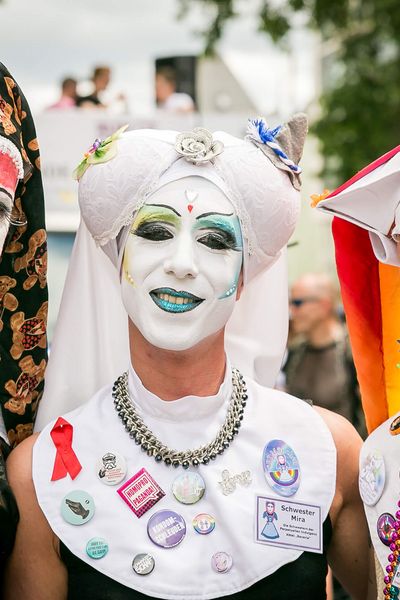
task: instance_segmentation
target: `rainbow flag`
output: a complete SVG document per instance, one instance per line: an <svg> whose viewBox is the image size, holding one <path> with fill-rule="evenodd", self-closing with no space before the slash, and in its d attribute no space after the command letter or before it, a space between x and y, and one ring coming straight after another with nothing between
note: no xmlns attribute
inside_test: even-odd
<svg viewBox="0 0 400 600"><path fill-rule="evenodd" d="M400 410L400 268L381 263L375 257L367 230L335 215L332 226L336 256L336 261L342 296L357 375L360 386L363 407L369 433L389 417ZM369 165L332 193L326 199L331 199L400 152L400 145ZM375 209L379 212L379 204Z"/></svg>

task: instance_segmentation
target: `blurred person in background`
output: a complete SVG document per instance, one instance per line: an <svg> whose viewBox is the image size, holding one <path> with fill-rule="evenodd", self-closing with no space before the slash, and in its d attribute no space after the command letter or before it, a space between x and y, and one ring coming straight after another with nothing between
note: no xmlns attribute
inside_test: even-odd
<svg viewBox="0 0 400 600"><path fill-rule="evenodd" d="M155 80L155 91L157 107L166 111L180 113L189 113L194 111L195 109L194 101L190 95L186 93L179 93L176 91L177 87L177 78L175 70L171 67L165 66L157 70Z"/></svg>
<svg viewBox="0 0 400 600"><path fill-rule="evenodd" d="M94 68L91 79L93 86L93 90L91 94L84 96L78 96L77 101L77 105L79 108L98 109L103 109L110 108L110 103L105 103L103 97L104 93L108 89L111 79L111 68L107 66L98 66ZM126 97L124 93L119 93L112 104L119 103L121 110L118 112L128 112Z"/></svg>
<svg viewBox="0 0 400 600"><path fill-rule="evenodd" d="M76 107L77 103L77 80L71 77L66 77L61 83L61 95L58 101L49 107L51 109L67 109Z"/></svg>
<svg viewBox="0 0 400 600"><path fill-rule="evenodd" d="M77 106L81 108L106 108L106 105L102 102L101 97L102 93L108 88L111 78L111 69L107 66L98 66L94 68L91 80L93 84L93 89L92 93L86 96L79 96L77 99Z"/></svg>
<svg viewBox="0 0 400 600"><path fill-rule="evenodd" d="M286 391L292 395L305 399L310 399L317 405L333 411L347 418L357 429L361 435L365 437L365 425L361 409L358 385L346 329L340 320L336 308L337 289L327 274L306 273L293 283L290 295L291 327L295 342L290 345L284 370L286 377Z"/></svg>

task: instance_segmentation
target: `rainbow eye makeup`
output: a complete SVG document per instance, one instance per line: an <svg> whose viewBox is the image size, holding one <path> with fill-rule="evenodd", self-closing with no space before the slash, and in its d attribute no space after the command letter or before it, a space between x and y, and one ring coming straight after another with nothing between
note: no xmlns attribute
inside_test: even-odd
<svg viewBox="0 0 400 600"><path fill-rule="evenodd" d="M171 207L160 205L150 205L145 205L139 210L131 228L131 233L139 237L152 241L162 241L173 238L173 234L170 229L166 225L179 229L180 225L180 215Z"/></svg>
<svg viewBox="0 0 400 600"><path fill-rule="evenodd" d="M207 213L196 218L195 230L200 231L204 231L204 235L200 235L197 239L198 242L212 249L219 250L233 250L238 252L242 252L243 244L240 226L238 218L232 214L226 215L219 213Z"/></svg>

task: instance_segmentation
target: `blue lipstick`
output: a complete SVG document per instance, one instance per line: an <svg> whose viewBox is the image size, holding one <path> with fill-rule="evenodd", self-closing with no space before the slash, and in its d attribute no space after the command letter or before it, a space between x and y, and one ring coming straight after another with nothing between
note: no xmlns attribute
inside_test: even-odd
<svg viewBox="0 0 400 600"><path fill-rule="evenodd" d="M170 313L181 313L191 311L202 303L204 300L186 291L177 291L171 288L158 288L150 291L150 296L157 306L163 310Z"/></svg>

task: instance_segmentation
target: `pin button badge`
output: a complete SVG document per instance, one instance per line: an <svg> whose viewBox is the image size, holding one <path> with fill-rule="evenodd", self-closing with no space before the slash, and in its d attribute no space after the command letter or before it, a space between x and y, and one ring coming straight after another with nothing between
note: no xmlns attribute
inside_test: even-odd
<svg viewBox="0 0 400 600"><path fill-rule="evenodd" d="M94 516L95 510L95 506L93 498L86 492L81 490L73 490L64 497L61 503L61 514L65 521L73 525L82 525L89 521Z"/></svg>
<svg viewBox="0 0 400 600"><path fill-rule="evenodd" d="M361 464L359 479L359 488L361 497L364 503L369 506L374 506L382 495L385 483L385 466L383 456L379 450L374 450L365 457Z"/></svg>
<svg viewBox="0 0 400 600"><path fill-rule="evenodd" d="M232 568L233 562L232 556L225 552L217 552L212 556L211 563L213 570L218 573L224 573L228 572Z"/></svg>
<svg viewBox="0 0 400 600"><path fill-rule="evenodd" d="M379 538L384 545L390 546L392 539L392 534L396 532L395 524L396 522L394 517L389 513L382 513L378 519L377 524L377 531Z"/></svg>
<svg viewBox="0 0 400 600"><path fill-rule="evenodd" d="M210 515L205 513L202 513L195 516L192 522L194 528L197 533L205 535L211 533L215 528L215 518Z"/></svg>
<svg viewBox="0 0 400 600"><path fill-rule="evenodd" d="M391 435L396 435L400 434L400 415L398 415L391 423L390 427L389 431L390 430Z"/></svg>
<svg viewBox="0 0 400 600"><path fill-rule="evenodd" d="M187 471L177 476L174 480L172 486L172 491L175 498L182 504L194 504L200 500L203 496L205 491L205 483L202 477L197 473L191 471Z"/></svg>
<svg viewBox="0 0 400 600"><path fill-rule="evenodd" d="M300 469L299 462L295 453L290 446L283 441L274 439L270 441L264 448L262 460L265 475L267 482L272 489L281 496L290 497L296 493L300 484Z"/></svg>
<svg viewBox="0 0 400 600"><path fill-rule="evenodd" d="M165 493L145 468L142 468L119 488L117 490L118 494L135 514L139 518L157 503L161 498L165 496Z"/></svg>
<svg viewBox="0 0 400 600"><path fill-rule="evenodd" d="M155 562L154 558L150 555L146 553L140 553L135 556L132 562L132 567L135 573L139 575L146 575L150 574L153 570L155 566Z"/></svg>
<svg viewBox="0 0 400 600"><path fill-rule="evenodd" d="M104 538L94 537L88 541L86 547L86 551L89 557L95 559L101 559L107 554L109 549L108 544Z"/></svg>
<svg viewBox="0 0 400 600"><path fill-rule="evenodd" d="M105 484L110 486L118 484L125 478L127 470L126 463L124 457L114 452L108 452L100 458L97 464L97 475L100 481Z"/></svg>
<svg viewBox="0 0 400 600"><path fill-rule="evenodd" d="M170 548L176 546L181 543L185 536L186 532L186 523L182 516L173 511L165 510L156 512L149 520L147 527L148 535L152 542L158 546L165 548Z"/></svg>

